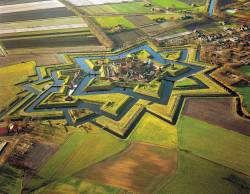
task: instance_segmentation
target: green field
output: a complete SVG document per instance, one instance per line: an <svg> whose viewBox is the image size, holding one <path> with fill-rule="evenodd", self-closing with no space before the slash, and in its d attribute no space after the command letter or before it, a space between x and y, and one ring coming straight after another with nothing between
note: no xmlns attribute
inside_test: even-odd
<svg viewBox="0 0 250 194"><path fill-rule="evenodd" d="M167 181L166 185L161 188L160 191L155 192L155 194L182 194L186 193L195 194L248 194L248 191L246 189L242 189L239 185L230 182L225 179L226 178L233 174L234 175L241 178L245 181L250 181L249 177L243 176L230 169L209 161L193 155L193 154L181 151L179 154L179 163L177 171L175 175Z"/></svg>
<svg viewBox="0 0 250 194"><path fill-rule="evenodd" d="M134 2L130 3L126 3L114 4L110 6L117 11L117 12L122 14L123 13L146 13L151 12L150 9L150 8L145 7L143 2Z"/></svg>
<svg viewBox="0 0 250 194"><path fill-rule="evenodd" d="M247 108L245 109L249 110L247 111L250 112L250 87L248 86L238 86L240 87L236 87L236 89L240 94L243 98L243 106Z"/></svg>
<svg viewBox="0 0 250 194"><path fill-rule="evenodd" d="M132 132L131 139L134 141L139 141L164 146L170 148L176 148L177 144L177 131L175 127L176 126L171 125L149 113L145 113L141 120L139 122L136 126L133 133Z"/></svg>
<svg viewBox="0 0 250 194"><path fill-rule="evenodd" d="M118 26L116 25L121 25L127 29L131 29L134 28L134 25L122 16L116 16L112 17L95 17L96 20L102 27L107 28L112 28Z"/></svg>
<svg viewBox="0 0 250 194"><path fill-rule="evenodd" d="M170 20L170 21L179 19L184 15L181 13L168 13L164 14L155 14L145 15L152 20L159 18L165 18L166 20Z"/></svg>
<svg viewBox="0 0 250 194"><path fill-rule="evenodd" d="M126 147L126 144L123 142L94 126L90 124L90 128L94 128L94 133L80 132L76 132L72 134L60 148L40 170L38 173L38 178L33 178L30 182L28 186L30 188L36 188L40 186L45 182L48 182L57 179L63 178L64 176L68 176L88 166L104 159L120 151Z"/></svg>
<svg viewBox="0 0 250 194"><path fill-rule="evenodd" d="M191 7L187 4L183 2L176 0L152 0L152 2L156 4L166 8L166 7L171 8L182 9L186 9Z"/></svg>
<svg viewBox="0 0 250 194"><path fill-rule="evenodd" d="M182 116L178 123L179 145L181 149L187 150L198 156L202 157L222 165L233 169L240 172L250 175L250 165L249 161L250 153L249 155L250 143L250 137L240 134L236 132L221 128L193 118L185 116Z"/></svg>
<svg viewBox="0 0 250 194"><path fill-rule="evenodd" d="M104 14L111 14L113 13L118 14L122 14L141 13L151 13L150 8L145 7L143 2L133 2L129 3L124 3L114 4L104 5L86 6L80 8L91 15Z"/></svg>

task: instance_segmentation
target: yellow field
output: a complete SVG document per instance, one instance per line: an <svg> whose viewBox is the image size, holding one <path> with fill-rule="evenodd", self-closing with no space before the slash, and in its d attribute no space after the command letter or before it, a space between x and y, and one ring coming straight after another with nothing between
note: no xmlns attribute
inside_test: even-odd
<svg viewBox="0 0 250 194"><path fill-rule="evenodd" d="M136 141L140 141L152 144L155 144L170 148L176 148L177 144L177 131L174 125L172 125L160 119L149 113L145 113L145 114L136 126L132 135L132 140Z"/></svg>
<svg viewBox="0 0 250 194"><path fill-rule="evenodd" d="M32 62L20 63L18 64L0 68L0 95L0 109L7 106L15 99L17 94L22 91L20 87L14 85L16 84L26 80L28 75L29 76L34 75L35 73L35 68L36 64L34 61L30 61Z"/></svg>

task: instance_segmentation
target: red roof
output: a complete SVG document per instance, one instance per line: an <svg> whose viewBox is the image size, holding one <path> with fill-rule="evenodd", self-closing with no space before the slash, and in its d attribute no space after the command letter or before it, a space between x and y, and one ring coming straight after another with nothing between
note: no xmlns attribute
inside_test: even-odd
<svg viewBox="0 0 250 194"><path fill-rule="evenodd" d="M0 127L0 136L5 135L9 134L8 133L8 128L6 127Z"/></svg>

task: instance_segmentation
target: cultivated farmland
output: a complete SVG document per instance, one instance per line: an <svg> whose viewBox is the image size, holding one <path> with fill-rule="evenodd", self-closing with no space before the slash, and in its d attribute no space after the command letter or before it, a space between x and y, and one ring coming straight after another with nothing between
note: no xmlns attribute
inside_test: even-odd
<svg viewBox="0 0 250 194"><path fill-rule="evenodd" d="M0 21L1 23L12 22L30 20L44 19L62 17L75 16L74 13L73 13L65 8L52 8L50 9L39 10L31 11L27 11L15 13L11 13L1 14Z"/></svg>
<svg viewBox="0 0 250 194"><path fill-rule="evenodd" d="M10 49L28 48L32 48L37 47L38 44L40 48L41 47L72 47L76 46L93 45L99 45L99 44L98 40L94 37L84 37L79 35L77 36L55 37L47 38L20 40L11 40L3 41L3 44L7 50Z"/></svg>
<svg viewBox="0 0 250 194"><path fill-rule="evenodd" d="M152 188L156 187L166 176L170 176L173 172L176 167L176 160L177 155L176 150L170 150L158 147L136 143L130 146L130 147L120 154L92 167L76 174L77 177L84 178L95 181L100 182L117 187L117 186L126 189L142 193L150 193ZM108 176L111 172L113 176ZM142 160L142 158L147 158L146 160Z"/></svg>
<svg viewBox="0 0 250 194"><path fill-rule="evenodd" d="M215 162L222 165L233 169L237 171L245 174L249 176L250 174L250 167L248 157L248 152L250 145L249 136L242 135L242 134L209 124L203 121L186 116L183 116L178 123L180 149L187 150L201 157ZM238 160L234 160L235 157Z"/></svg>
<svg viewBox="0 0 250 194"><path fill-rule="evenodd" d="M193 99L191 98L186 101L186 105L184 111L184 115L190 116L204 121L208 123L223 127L224 128L231 130L237 131L238 132L249 136L250 134L250 121L239 116L236 111L235 99L231 98L215 98L199 99L195 98ZM215 113L218 116L214 116ZM199 111L202 110L202 112Z"/></svg>
<svg viewBox="0 0 250 194"><path fill-rule="evenodd" d="M196 156L191 153L188 153L181 151L179 155L180 165L176 173L175 177L168 182L166 184L163 188L154 193L157 194L164 194L168 192L175 194L184 193L189 192L199 194L219 194L224 193L231 194L238 193L247 194L247 190L242 188L235 184L232 184L225 179L230 177L230 175L235 174L239 177L245 181L249 181L249 177L248 177L236 172L229 168L223 168L219 165L215 163L209 161Z"/></svg>
<svg viewBox="0 0 250 194"><path fill-rule="evenodd" d="M248 14L250 4L246 1L236 0L225 3L215 0L57 0L0 0L0 193L17 194L25 193L44 194L69 194L73 193L100 194L248 194L250 187L250 138L249 101L249 35L250 31Z"/></svg>

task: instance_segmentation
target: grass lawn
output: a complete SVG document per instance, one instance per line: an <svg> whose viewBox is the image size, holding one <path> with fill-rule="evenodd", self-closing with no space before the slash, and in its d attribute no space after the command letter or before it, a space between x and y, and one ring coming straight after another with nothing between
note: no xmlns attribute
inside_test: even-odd
<svg viewBox="0 0 250 194"><path fill-rule="evenodd" d="M142 50L140 51L135 54L138 58L138 59L143 60L148 60L149 59L151 55L148 51L144 50Z"/></svg>
<svg viewBox="0 0 250 194"><path fill-rule="evenodd" d="M98 94L78 96L76 97L79 98L81 100L90 102L98 104L103 104L109 102L113 102L118 104L120 102L126 97L127 97L127 95L119 93L114 93L112 94Z"/></svg>
<svg viewBox="0 0 250 194"><path fill-rule="evenodd" d="M166 51L159 54L161 54L161 55L164 59L177 61L180 57L181 55L181 51L168 52Z"/></svg>
<svg viewBox="0 0 250 194"><path fill-rule="evenodd" d="M245 106L249 113L250 111L250 87L248 86L238 86L240 87L236 87L236 89L240 94L243 98L243 106Z"/></svg>
<svg viewBox="0 0 250 194"><path fill-rule="evenodd" d="M236 132L212 125L202 121L185 116L182 116L179 121L178 124L179 144L181 149L187 150L199 156L215 162L243 173L250 175L250 165L249 161L250 153L250 137L240 134Z"/></svg>
<svg viewBox="0 0 250 194"><path fill-rule="evenodd" d="M90 182L79 179L75 177L67 177L63 179L54 183L50 184L47 186L41 188L34 192L34 194L47 194L56 193L65 194L72 193L76 193L97 194L109 194L107 193L117 194L121 192L123 190L121 189L115 188L107 185L103 185L98 183Z"/></svg>
<svg viewBox="0 0 250 194"><path fill-rule="evenodd" d="M170 8L183 9L187 9L191 7L187 4L183 2L176 0L152 0L152 2L163 7L168 8L166 7Z"/></svg>
<svg viewBox="0 0 250 194"><path fill-rule="evenodd" d="M177 88L182 88L195 86L199 86L199 84L194 80L190 78L186 77L184 78L179 80L175 82L174 87Z"/></svg>
<svg viewBox="0 0 250 194"><path fill-rule="evenodd" d="M22 177L23 173L22 171L10 166L10 165L7 164L1 167L0 168L0 175L1 173L0 180L0 193L16 194L21 193L22 189Z"/></svg>
<svg viewBox="0 0 250 194"><path fill-rule="evenodd" d="M150 7L148 8L143 5L146 3L142 2L132 2L130 3L126 3L112 4L111 7L117 11L117 12L122 14L123 13L146 13L151 12L150 9L151 9Z"/></svg>
<svg viewBox="0 0 250 194"><path fill-rule="evenodd" d="M157 81L153 81L148 84L139 84L134 88L134 92L136 92L144 95L151 96L156 98L160 98L161 90L162 85L163 83Z"/></svg>
<svg viewBox="0 0 250 194"><path fill-rule="evenodd" d="M168 74L166 75L173 77L183 74L181 73L184 73L190 69L189 67L182 65L178 64L175 64L168 66L165 70L164 74Z"/></svg>
<svg viewBox="0 0 250 194"><path fill-rule="evenodd" d="M37 174L39 178L33 178L29 183L29 188L36 188L40 186L45 182L61 178L68 176L88 166L104 159L120 151L126 147L126 144L122 141L112 136L106 132L93 125L90 125L89 128L93 129L96 133L88 133L84 131L78 132L73 133L65 142L60 148L40 170Z"/></svg>
<svg viewBox="0 0 250 194"><path fill-rule="evenodd" d="M148 143L156 144L170 148L176 148L177 144L177 131L175 127L176 126L171 125L168 123L160 119L149 113L145 113L141 120L139 122L136 126L131 136L131 139L135 141L147 142Z"/></svg>
<svg viewBox="0 0 250 194"><path fill-rule="evenodd" d="M0 110L1 108L2 107L7 106L15 99L17 94L21 92L21 88L19 86L15 86L15 84L19 83L29 78L26 76L30 76L35 74L35 67L36 63L34 61L30 61L32 62L21 63L14 65L2 67L0 69L0 80L1 78L0 85L0 91L4 91L5 92L0 92Z"/></svg>
<svg viewBox="0 0 250 194"><path fill-rule="evenodd" d="M133 98L129 96L124 96L124 97L120 102L116 103L115 103L111 101L110 101L106 103L102 106L101 105L101 110L105 111L109 113L117 116L121 111L124 106L126 106L126 104Z"/></svg>
<svg viewBox="0 0 250 194"><path fill-rule="evenodd" d="M126 29L130 29L134 28L134 25L122 16L115 16L113 17L95 17L96 20L102 27L107 28L112 28L118 25L123 25L121 26L128 28Z"/></svg>
<svg viewBox="0 0 250 194"><path fill-rule="evenodd" d="M207 160L201 158L185 152L181 151L179 154L179 163L178 168L176 173L164 187L160 189L161 190L154 193L157 194L179 194L183 193L202 194L247 194L248 192L247 190L241 189L239 185L230 182L224 179L232 174L241 178L247 182L247 178L242 176L229 168L223 167Z"/></svg>

